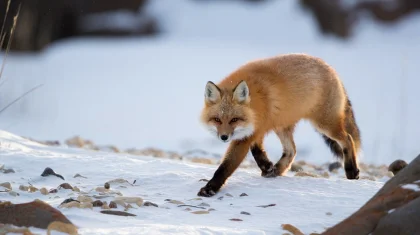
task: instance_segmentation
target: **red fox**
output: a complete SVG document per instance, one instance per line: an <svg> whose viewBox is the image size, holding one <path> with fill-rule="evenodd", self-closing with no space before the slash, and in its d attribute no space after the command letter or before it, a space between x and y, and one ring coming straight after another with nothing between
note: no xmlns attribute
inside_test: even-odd
<svg viewBox="0 0 420 235"><path fill-rule="evenodd" d="M225 182L238 167L250 150L258 166L262 170L261 177L274 177L283 175L289 170L296 154L296 148L293 138L294 127L301 119L308 120L322 136L324 140L334 155L344 160L344 167L347 179L359 179L357 156L361 146L360 132L356 122L351 102L343 85L334 69L321 59L310 55L293 53L249 62L234 71L218 84L208 81L205 87L204 96L205 100L200 119L210 132L223 142L230 142L229 146L223 160L210 181L198 192L198 196L210 197L216 194ZM283 146L283 153L279 161L274 165L268 158L263 147L263 139L270 131L274 131Z"/></svg>

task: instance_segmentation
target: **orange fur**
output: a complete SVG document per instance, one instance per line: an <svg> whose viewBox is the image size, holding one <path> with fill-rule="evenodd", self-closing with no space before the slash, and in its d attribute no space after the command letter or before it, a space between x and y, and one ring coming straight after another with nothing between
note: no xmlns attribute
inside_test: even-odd
<svg viewBox="0 0 420 235"><path fill-rule="evenodd" d="M335 70L321 59L305 54L286 54L247 63L231 73L217 85L211 82L207 82L205 94L205 103L201 116L201 121L211 129L221 140L232 141L225 158L210 182L200 190L199 195L206 196L214 195L238 166L250 149L262 171L262 176L271 177L284 174L290 167L296 155L296 149L293 139L293 131L296 124L303 119L309 120L317 130L321 133L333 152L340 157L344 157L347 179L358 179L357 154L360 149L360 134L354 119L353 111L345 90ZM274 131L282 142L284 152L282 158L273 166L267 157L263 149L263 139L270 131Z"/></svg>

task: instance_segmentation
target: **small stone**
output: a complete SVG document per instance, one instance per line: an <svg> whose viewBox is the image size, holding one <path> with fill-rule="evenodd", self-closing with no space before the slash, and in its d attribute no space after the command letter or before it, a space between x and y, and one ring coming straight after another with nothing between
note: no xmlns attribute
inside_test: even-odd
<svg viewBox="0 0 420 235"><path fill-rule="evenodd" d="M261 205L256 207L259 207L265 208L269 207L276 206L276 204L270 204L266 205Z"/></svg>
<svg viewBox="0 0 420 235"><path fill-rule="evenodd" d="M118 196L120 197L115 197L115 201L124 201L126 203L134 203L138 206L141 207L143 203L143 199L140 197L126 197Z"/></svg>
<svg viewBox="0 0 420 235"><path fill-rule="evenodd" d="M8 182L3 182L5 183L1 183L0 186L1 186L10 190L12 190L12 187L10 183Z"/></svg>
<svg viewBox="0 0 420 235"><path fill-rule="evenodd" d="M47 189L45 188L41 188L40 190L41 194L46 195L50 194L49 193Z"/></svg>
<svg viewBox="0 0 420 235"><path fill-rule="evenodd" d="M209 208L208 211L215 211L215 209L213 208Z"/></svg>
<svg viewBox="0 0 420 235"><path fill-rule="evenodd" d="M19 188L19 190L23 191L27 191L26 192L30 189L29 188L28 186L20 185Z"/></svg>
<svg viewBox="0 0 420 235"><path fill-rule="evenodd" d="M401 159L397 160L390 164L388 168L388 171L390 171L395 175L401 170L407 166L407 163L403 160L399 160Z"/></svg>
<svg viewBox="0 0 420 235"><path fill-rule="evenodd" d="M299 173L298 171L295 175L295 176L302 177L312 177L316 178L320 176L317 175L312 173L301 171Z"/></svg>
<svg viewBox="0 0 420 235"><path fill-rule="evenodd" d="M64 177L54 172L55 171L48 167L46 168L45 168L42 174L41 175L41 176L46 177L50 175L53 175L58 177L64 180Z"/></svg>
<svg viewBox="0 0 420 235"><path fill-rule="evenodd" d="M100 213L112 215L123 216L136 216L136 215L129 213L121 211L106 210L102 210L101 212L100 210Z"/></svg>
<svg viewBox="0 0 420 235"><path fill-rule="evenodd" d="M91 198L88 196L81 195L77 197L77 200L81 202L87 202L91 203L93 201L92 198Z"/></svg>
<svg viewBox="0 0 420 235"><path fill-rule="evenodd" d="M62 183L61 186L60 184L58 188L61 189L59 188L69 189L73 190L73 188L70 184L66 183Z"/></svg>
<svg viewBox="0 0 420 235"><path fill-rule="evenodd" d="M56 189L52 189L48 192L51 193L57 193L59 191Z"/></svg>
<svg viewBox="0 0 420 235"><path fill-rule="evenodd" d="M110 189L110 184L109 183L105 183L104 186L105 189Z"/></svg>
<svg viewBox="0 0 420 235"><path fill-rule="evenodd" d="M226 193L225 195L231 197L233 197L230 193Z"/></svg>
<svg viewBox="0 0 420 235"><path fill-rule="evenodd" d="M9 191L9 195L14 196L14 197L19 196L19 193L18 193L14 191Z"/></svg>
<svg viewBox="0 0 420 235"><path fill-rule="evenodd" d="M69 202L65 203L66 200L68 200L67 198L63 203L58 206L60 208L74 208L72 207L80 208L81 206L80 202L74 200Z"/></svg>
<svg viewBox="0 0 420 235"><path fill-rule="evenodd" d="M95 191L100 192L105 192L108 190L103 187L97 187L95 190Z"/></svg>
<svg viewBox="0 0 420 235"><path fill-rule="evenodd" d="M302 165L301 167L299 164L293 163L290 170L293 172L296 172L303 171Z"/></svg>
<svg viewBox="0 0 420 235"><path fill-rule="evenodd" d="M190 213L197 214L209 214L209 211L195 211L193 212Z"/></svg>
<svg viewBox="0 0 420 235"><path fill-rule="evenodd" d="M75 174L73 178L79 178L77 177L84 178L88 178L86 177L81 175L77 173L78 174Z"/></svg>
<svg viewBox="0 0 420 235"><path fill-rule="evenodd" d="M183 210L187 211L191 211L193 209L189 208L187 208Z"/></svg>
<svg viewBox="0 0 420 235"><path fill-rule="evenodd" d="M247 196L249 196L245 193L242 193L241 195L240 193L240 197Z"/></svg>
<svg viewBox="0 0 420 235"><path fill-rule="evenodd" d="M240 214L249 215L251 215L249 212L241 211Z"/></svg>
<svg viewBox="0 0 420 235"><path fill-rule="evenodd" d="M201 203L197 206L210 207L210 205L206 203L202 202L204 203Z"/></svg>
<svg viewBox="0 0 420 235"><path fill-rule="evenodd" d="M4 169L3 172L5 174L14 173L16 172L12 169Z"/></svg>
<svg viewBox="0 0 420 235"><path fill-rule="evenodd" d="M77 192L81 192L81 190L76 186L74 186L73 189L73 191Z"/></svg>
<svg viewBox="0 0 420 235"><path fill-rule="evenodd" d="M151 206L158 207L158 205L154 203L147 201L145 202L144 202L143 206Z"/></svg>
<svg viewBox="0 0 420 235"><path fill-rule="evenodd" d="M242 219L236 218L233 218L229 220L233 221L244 221Z"/></svg>
<svg viewBox="0 0 420 235"><path fill-rule="evenodd" d="M331 173L332 172L341 168L342 166L343 165L339 162L335 162L330 164L329 163L328 169Z"/></svg>
<svg viewBox="0 0 420 235"><path fill-rule="evenodd" d="M322 175L322 177L327 178L331 177L330 176L329 173L325 171Z"/></svg>
<svg viewBox="0 0 420 235"><path fill-rule="evenodd" d="M223 199L223 196L220 197L216 199L221 200Z"/></svg>
<svg viewBox="0 0 420 235"><path fill-rule="evenodd" d="M186 204L182 202L177 200L170 200L167 202L174 204L180 205L181 204Z"/></svg>
<svg viewBox="0 0 420 235"><path fill-rule="evenodd" d="M198 181L202 181L207 182L210 180L205 179L201 179Z"/></svg>
<svg viewBox="0 0 420 235"><path fill-rule="evenodd" d="M117 206L116 202L112 201L109 203L109 207L112 208L117 208Z"/></svg>
<svg viewBox="0 0 420 235"><path fill-rule="evenodd" d="M99 200L94 201L92 203L93 207L102 207L103 206L103 202Z"/></svg>
<svg viewBox="0 0 420 235"><path fill-rule="evenodd" d="M104 201L102 206L100 207L103 209L110 209L110 208L107 203L108 202Z"/></svg>
<svg viewBox="0 0 420 235"><path fill-rule="evenodd" d="M33 186L29 186L29 192L34 192L38 191L38 188L37 188Z"/></svg>
<svg viewBox="0 0 420 235"><path fill-rule="evenodd" d="M67 198L69 199L65 199L60 205L65 204L72 202L80 202L76 200L71 198Z"/></svg>
<svg viewBox="0 0 420 235"><path fill-rule="evenodd" d="M331 212L327 212L326 215L331 216L333 214Z"/></svg>

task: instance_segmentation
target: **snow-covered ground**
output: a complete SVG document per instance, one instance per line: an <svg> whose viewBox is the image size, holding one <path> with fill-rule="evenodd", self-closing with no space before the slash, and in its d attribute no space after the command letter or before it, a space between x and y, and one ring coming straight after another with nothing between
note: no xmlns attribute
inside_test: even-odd
<svg viewBox="0 0 420 235"><path fill-rule="evenodd" d="M70 190L60 189L57 194L42 195L39 191L33 193L20 191L18 186L31 184L39 189L43 187L48 189L55 188L64 182L77 187L83 192L89 192L90 196L100 194L94 189L103 186L105 182L120 178L124 179L131 183L135 181L134 187L126 183L118 184L111 184L111 190L116 190L129 197L140 197L147 201L155 203L160 207L133 206L128 212L136 215L136 217L121 217L99 213L100 208L87 209L73 208L59 208L60 211L79 227L80 234L237 234L284 234L281 224L292 224L306 234L324 231L326 227L334 225L354 212L376 192L387 178L377 181L364 180L350 181L343 178L343 172L327 178L296 177L290 172L287 176L268 179L260 176L260 172L255 169L240 169L235 172L218 194L213 197L196 200L198 191L205 183L199 179L208 179L214 174L215 166L189 163L178 161L90 151L79 149L43 146L1 130L0 135L0 163L5 164L4 168L13 168L16 173L2 174L0 183L11 182L13 189L21 195L16 197L0 192L0 201L10 200L14 203L28 202L38 198L57 208L64 199L71 198L76 199L79 194ZM178 204L168 203L166 199L176 200L191 205L207 204L204 209L194 208L190 211L186 211L186 207L178 207ZM46 167L50 167L57 173L64 177L64 181L54 176L42 177L41 174ZM43 234L43 230L30 228L34 233ZM209 211L209 214L194 214L195 211ZM73 178L76 173L88 178ZM276 204L268 208L258 207L269 204ZM233 217L243 221L232 221ZM100 200L110 201L112 197ZM240 214L244 211L251 215ZM248 196L239 196L245 192ZM119 206L117 210L124 210Z"/></svg>
<svg viewBox="0 0 420 235"><path fill-rule="evenodd" d="M94 38L73 39L56 43L39 55L9 54L3 77L6 81L0 89L0 107L4 107L9 101L42 82L44 86L0 115L0 129L42 140L63 140L77 134L101 144L113 144L122 148L137 148L154 147L181 152L199 148L222 155L228 145L216 141L200 124L198 118L203 102L203 90L207 80L218 81L240 65L250 60L282 53L303 52L319 56L336 67L349 93L362 134L364 154L361 161L378 164L388 164L398 157L410 162L419 151L420 126L418 122L420 111L417 94L419 84L417 63L420 59L420 31L416 29L420 21L419 15L410 16L393 25L385 26L364 20L357 28L355 37L347 42L322 36L318 32L309 14L303 14L296 1L269 1L265 3L248 5L234 1L179 1L157 0L150 3L149 10L159 18L165 33L155 38L98 39ZM318 135L308 123L302 121L298 126L295 136L298 152L297 159L320 163L332 160L331 154ZM282 150L279 140L272 133L266 140L266 148L272 159L278 159Z"/></svg>

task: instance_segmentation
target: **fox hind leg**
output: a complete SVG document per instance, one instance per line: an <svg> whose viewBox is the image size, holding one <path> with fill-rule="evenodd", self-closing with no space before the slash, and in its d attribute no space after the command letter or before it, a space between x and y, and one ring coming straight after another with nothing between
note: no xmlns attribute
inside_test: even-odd
<svg viewBox="0 0 420 235"><path fill-rule="evenodd" d="M276 134L280 140L283 147L283 152L282 156L279 161L275 164L274 169L275 167L275 172L274 172L276 176L280 175L284 175L290 168L295 158L296 154L296 148L295 143L293 138L294 126L295 125L282 129L279 129L275 131Z"/></svg>

